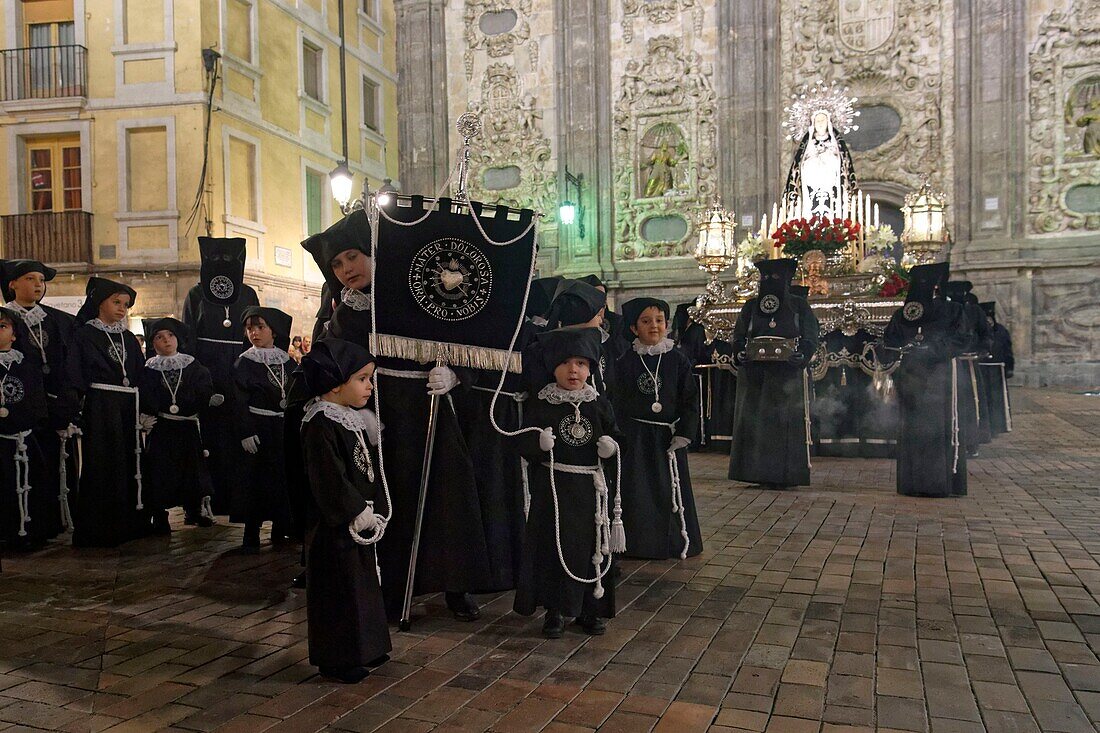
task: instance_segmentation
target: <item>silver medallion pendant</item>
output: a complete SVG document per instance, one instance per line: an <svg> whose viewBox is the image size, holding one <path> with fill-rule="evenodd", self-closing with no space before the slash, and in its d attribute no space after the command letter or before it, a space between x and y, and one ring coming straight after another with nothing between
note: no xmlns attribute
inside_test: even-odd
<svg viewBox="0 0 1100 733"><path fill-rule="evenodd" d="M281 409L285 409L286 408L288 404L286 399L282 399L279 403L279 405Z"/></svg>
<svg viewBox="0 0 1100 733"><path fill-rule="evenodd" d="M759 304L759 308L762 313L769 315L776 313L779 309L780 305L780 300L775 294L767 294L760 299Z"/></svg>
<svg viewBox="0 0 1100 733"><path fill-rule="evenodd" d="M4 407L0 407L0 418L4 418L8 417L9 413L9 412L8 408Z"/></svg>
<svg viewBox="0 0 1100 733"><path fill-rule="evenodd" d="M770 319L768 326L772 329L776 328L777 324L775 320L773 318L771 321Z"/></svg>
<svg viewBox="0 0 1100 733"><path fill-rule="evenodd" d="M657 413L662 412L663 408L662 404L659 402L654 402L651 406L652 412Z"/></svg>
<svg viewBox="0 0 1100 733"><path fill-rule="evenodd" d="M127 387L131 386L130 385L130 381L128 377L124 377L122 380L122 386Z"/></svg>
<svg viewBox="0 0 1100 733"><path fill-rule="evenodd" d="M169 412L172 414L177 414L179 413L179 409L178 405L174 404L172 404L169 408Z"/></svg>
<svg viewBox="0 0 1100 733"><path fill-rule="evenodd" d="M232 324L231 320L227 319L224 319L222 323L223 327L227 328L231 328Z"/></svg>

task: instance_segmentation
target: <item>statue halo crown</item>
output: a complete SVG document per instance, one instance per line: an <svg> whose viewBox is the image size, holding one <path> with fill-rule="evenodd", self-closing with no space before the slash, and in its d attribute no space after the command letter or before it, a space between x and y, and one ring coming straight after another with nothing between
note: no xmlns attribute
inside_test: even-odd
<svg viewBox="0 0 1100 733"><path fill-rule="evenodd" d="M792 96L791 101L785 109L786 119L783 124L786 136L792 140L800 139L811 126L813 117L817 112L824 111L829 115L832 126L843 136L860 128L853 122L861 113L853 108L858 98L848 96L848 87L842 87L836 82L827 83L819 80L815 85Z"/></svg>

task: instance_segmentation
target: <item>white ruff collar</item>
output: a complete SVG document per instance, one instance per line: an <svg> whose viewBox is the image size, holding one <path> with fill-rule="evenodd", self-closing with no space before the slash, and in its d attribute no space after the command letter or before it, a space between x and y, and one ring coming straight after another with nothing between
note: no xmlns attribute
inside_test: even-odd
<svg viewBox="0 0 1100 733"><path fill-rule="evenodd" d="M578 390L564 390L555 383L550 383L539 391L538 398L552 404L563 404L568 403L573 404L594 401L598 396L594 387L589 384Z"/></svg>
<svg viewBox="0 0 1100 733"><path fill-rule="evenodd" d="M86 323L101 331L110 334L119 334L123 333L127 330L123 322L119 321L108 325L98 318L94 318Z"/></svg>
<svg viewBox="0 0 1100 733"><path fill-rule="evenodd" d="M292 359L287 352L277 347L261 348L253 346L241 353L241 357L257 363L268 365L283 364Z"/></svg>
<svg viewBox="0 0 1100 733"><path fill-rule="evenodd" d="M20 364L23 360L23 355L20 351L14 349L4 352L0 352L0 367L9 368L14 364Z"/></svg>
<svg viewBox="0 0 1100 733"><path fill-rule="evenodd" d="M371 298L370 295L360 290L346 287L341 291L341 302L356 311L370 311Z"/></svg>
<svg viewBox="0 0 1100 733"><path fill-rule="evenodd" d="M146 367L159 372L174 370L182 370L195 361L194 357L188 354L181 353L168 356L156 355L150 358L146 362Z"/></svg>
<svg viewBox="0 0 1100 733"><path fill-rule="evenodd" d="M303 424L309 421L318 414L321 414L350 431L366 432L369 428L368 421L363 412L371 412L367 410L362 411L346 406L337 404L318 397L307 403L302 420Z"/></svg>
<svg viewBox="0 0 1100 733"><path fill-rule="evenodd" d="M663 339L655 345L647 345L643 344L636 338L632 345L634 352L640 355L660 355L669 352L675 345L671 339L667 338Z"/></svg>
<svg viewBox="0 0 1100 733"><path fill-rule="evenodd" d="M39 304L35 304L32 308L28 309L22 306L15 301L12 301L5 304L6 307L20 313L25 323L31 327L37 326L47 318L47 313L43 310Z"/></svg>

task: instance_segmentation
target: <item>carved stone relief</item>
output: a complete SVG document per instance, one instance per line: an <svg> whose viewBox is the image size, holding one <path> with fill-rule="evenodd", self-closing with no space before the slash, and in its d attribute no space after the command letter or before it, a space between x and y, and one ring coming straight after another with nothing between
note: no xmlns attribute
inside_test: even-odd
<svg viewBox="0 0 1100 733"><path fill-rule="evenodd" d="M781 92L784 101L798 89L820 81L837 81L849 87L861 106L886 105L901 114L900 130L886 143L865 151L853 152L858 180L894 183L910 189L918 188L923 175L930 175L935 187L950 188L953 182L952 121L949 112L953 98L954 44L944 37L943 18L951 18L952 0L838 0L833 2L805 3L789 0L783 4ZM794 150L784 150L785 162Z"/></svg>
<svg viewBox="0 0 1100 733"><path fill-rule="evenodd" d="M506 0L466 0L463 13L465 50L464 55L465 72L467 80L471 80L474 72L474 60L476 52L483 50L490 59L500 59L515 53L518 48L527 48L532 67L538 67L538 41L531 39L531 28L527 19L531 12L532 0L520 0L513 2ZM483 15L513 11L517 17L514 27L506 32L488 35L484 31L480 22Z"/></svg>
<svg viewBox="0 0 1100 733"><path fill-rule="evenodd" d="M622 0L622 20L623 40L628 44L634 41L634 20L643 15L649 24L666 24L678 19L681 12L690 12L695 33L701 33L704 19L704 11L702 3L695 0Z"/></svg>
<svg viewBox="0 0 1100 733"><path fill-rule="evenodd" d="M1029 193L1028 231L1037 234L1053 234L1063 232L1094 232L1100 229L1100 212L1067 206L1067 193L1078 186L1100 186L1100 4L1086 0L1075 0L1066 11L1052 11L1041 23L1037 39L1029 54L1029 133L1028 137Z"/></svg>
<svg viewBox="0 0 1100 733"><path fill-rule="evenodd" d="M715 127L716 99L712 82L713 70L697 52L685 48L681 37L662 35L649 39L644 53L626 63L613 113L613 159L616 257L627 261L641 257L665 257L685 254L696 214L715 193L717 180L716 133ZM682 231L677 241L648 241L641 235L646 221L652 219L670 225L669 217L682 217L687 227L650 226L649 231Z"/></svg>
<svg viewBox="0 0 1100 733"><path fill-rule="evenodd" d="M1045 278L1035 283L1034 330L1034 356L1041 359L1055 359L1088 358L1100 352L1100 280L1092 273L1084 272L1066 278L1066 272L1055 269L1053 273L1061 276L1049 280Z"/></svg>

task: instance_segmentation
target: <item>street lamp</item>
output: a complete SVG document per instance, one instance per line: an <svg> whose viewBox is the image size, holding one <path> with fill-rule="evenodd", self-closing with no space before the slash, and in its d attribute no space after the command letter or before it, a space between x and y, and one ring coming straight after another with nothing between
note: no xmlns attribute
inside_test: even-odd
<svg viewBox="0 0 1100 733"><path fill-rule="evenodd" d="M717 195L712 206L705 211L700 224L698 240L693 254L701 269L710 273L713 280L717 281L718 275L736 262L737 248L735 233L734 214L722 207L720 199Z"/></svg>
<svg viewBox="0 0 1100 733"><path fill-rule="evenodd" d="M565 179L565 188L566 198L559 208L559 219L561 224L568 226L577 221L577 234L582 240L585 236L585 229L583 199L583 174L574 175L566 168L564 173ZM569 188L571 184L575 189L578 203L574 204L569 197Z"/></svg>
<svg viewBox="0 0 1100 733"><path fill-rule="evenodd" d="M902 209L905 225L901 238L904 246L906 256L915 264L925 264L934 262L950 238L945 217L946 197L943 193L933 190L926 176L919 189L905 197Z"/></svg>
<svg viewBox="0 0 1100 733"><path fill-rule="evenodd" d="M383 179L383 182L377 192L377 202L379 206L387 206L393 201L395 196L398 192L397 188L392 184L392 180L388 177Z"/></svg>
<svg viewBox="0 0 1100 733"><path fill-rule="evenodd" d="M333 197L345 214L351 199L354 180L346 161L343 161L329 174L330 186Z"/></svg>

